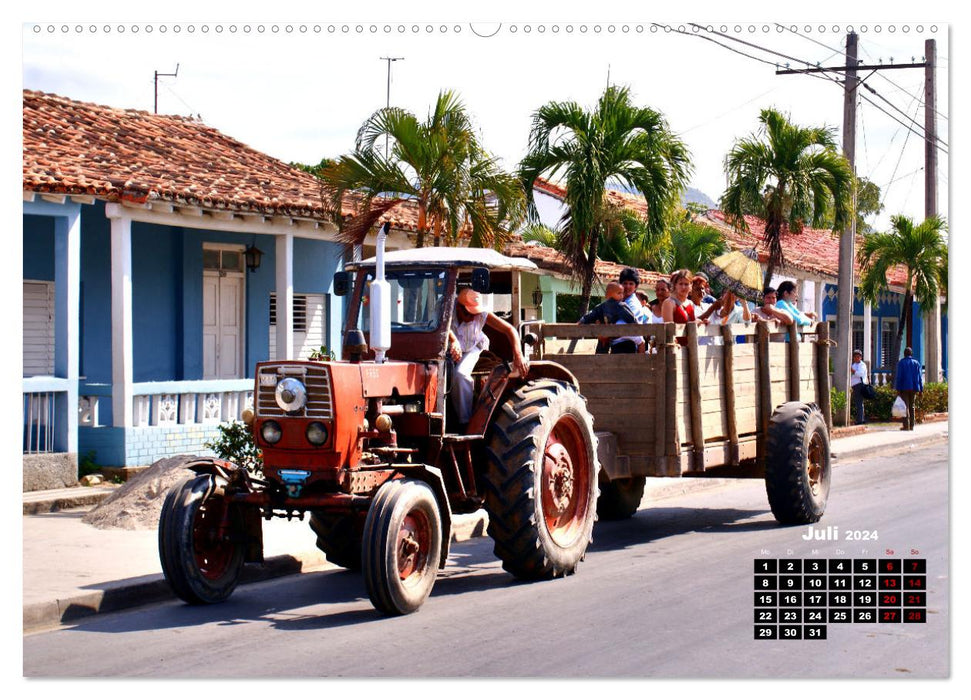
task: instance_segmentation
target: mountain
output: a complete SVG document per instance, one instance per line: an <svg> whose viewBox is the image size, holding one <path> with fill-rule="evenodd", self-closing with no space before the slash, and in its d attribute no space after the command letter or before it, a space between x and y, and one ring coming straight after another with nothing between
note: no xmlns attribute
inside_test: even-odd
<svg viewBox="0 0 971 700"><path fill-rule="evenodd" d="M717 203L714 201L703 192L689 186L682 195L681 200L681 204L694 203L702 205L710 209L717 208Z"/></svg>

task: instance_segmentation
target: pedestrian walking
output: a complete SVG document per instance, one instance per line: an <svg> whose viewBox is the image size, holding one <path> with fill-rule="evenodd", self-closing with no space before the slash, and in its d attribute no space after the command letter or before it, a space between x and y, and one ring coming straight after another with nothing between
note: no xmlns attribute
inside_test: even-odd
<svg viewBox="0 0 971 700"><path fill-rule="evenodd" d="M923 380L920 362L913 358L912 348L908 347L904 351L904 356L898 363L895 374L894 387L903 399L907 407L907 415L903 420L902 430L914 430L915 420L915 396L923 391Z"/></svg>
<svg viewBox="0 0 971 700"><path fill-rule="evenodd" d="M850 384L852 400L855 414L855 424L861 425L866 423L864 403L866 388L868 381L868 372L866 364L863 360L863 353L859 350L854 350L853 355L853 361L851 365L851 371Z"/></svg>

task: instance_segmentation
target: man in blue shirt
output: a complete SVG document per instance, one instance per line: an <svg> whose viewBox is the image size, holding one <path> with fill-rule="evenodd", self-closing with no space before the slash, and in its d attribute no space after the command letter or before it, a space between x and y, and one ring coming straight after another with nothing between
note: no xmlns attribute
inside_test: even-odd
<svg viewBox="0 0 971 700"><path fill-rule="evenodd" d="M912 348L907 347L904 352L904 356L898 363L895 374L894 387L903 399L907 407L907 415L903 420L902 430L914 430L915 418L914 404L917 394L923 392L923 380L920 362L913 358Z"/></svg>

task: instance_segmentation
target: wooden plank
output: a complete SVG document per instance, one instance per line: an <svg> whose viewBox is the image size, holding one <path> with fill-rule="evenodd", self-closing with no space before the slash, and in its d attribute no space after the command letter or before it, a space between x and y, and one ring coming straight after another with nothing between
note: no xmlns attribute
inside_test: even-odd
<svg viewBox="0 0 971 700"><path fill-rule="evenodd" d="M665 348L667 352L667 360L665 368L665 401L664 406L666 418L664 432L664 443L665 449L657 454L666 456L666 473L670 476L677 476L680 472L680 466L679 462L680 452L679 423L676 418L675 410L678 396L679 364L682 358L681 347L677 344L675 335L676 331L674 324L665 324Z"/></svg>
<svg viewBox="0 0 971 700"><path fill-rule="evenodd" d="M797 340L798 336L797 328L794 323L790 328L791 342L787 343L788 361L787 374L788 382L788 396L790 401L800 401L800 381L799 352L800 344Z"/></svg>
<svg viewBox="0 0 971 700"><path fill-rule="evenodd" d="M656 391L655 385L638 382L631 382L624 384L612 382L582 382L581 387L581 392L588 400L596 398L607 398L640 400L641 404L653 399Z"/></svg>
<svg viewBox="0 0 971 700"><path fill-rule="evenodd" d="M653 438L647 438L657 432L655 425L653 410L649 413L632 407L618 406L617 402L609 404L603 400L595 404L588 401L588 408L595 419L595 426L597 430L615 433L620 440L633 439L640 442L650 442Z"/></svg>
<svg viewBox="0 0 971 700"><path fill-rule="evenodd" d="M830 345L828 324L820 321L817 325L816 361L817 403L821 408L828 428L832 431L832 414L830 396L829 357L829 349Z"/></svg>
<svg viewBox="0 0 971 700"><path fill-rule="evenodd" d="M655 335L661 338L664 332L665 324L623 324L615 325L593 324L582 325L578 324L543 324L542 329L543 338L547 340L553 338L565 339L586 338L597 338L602 337L613 338L629 336L646 336Z"/></svg>
<svg viewBox="0 0 971 700"><path fill-rule="evenodd" d="M654 376L661 370L658 355L652 355L636 353L632 354L600 355L557 355L555 361L571 370L575 374L594 378L614 376L630 378L635 376L644 381L654 381Z"/></svg>
<svg viewBox="0 0 971 700"><path fill-rule="evenodd" d="M727 439L729 444L729 456L731 465L738 465L739 456L738 449L738 438L734 380L734 353L735 339L728 327L722 327L722 334L724 349L724 397Z"/></svg>
<svg viewBox="0 0 971 700"><path fill-rule="evenodd" d="M732 454L730 445L726 442L705 445L705 468L711 468L726 465L731 463ZM737 447L740 460L757 458L758 448L757 441L753 439L739 441ZM686 453L681 458L682 473L692 473L691 467L692 457Z"/></svg>
<svg viewBox="0 0 971 700"><path fill-rule="evenodd" d="M545 339L544 348L544 357L555 355L563 355L567 354L574 355L595 355L598 344L598 340L594 338L587 338L567 340L567 339L552 339Z"/></svg>
<svg viewBox="0 0 971 700"><path fill-rule="evenodd" d="M665 414L667 407L667 364L674 364L674 358L672 354L672 350L668 345L668 338L666 328L664 334L659 336L660 340L657 346L657 354L649 356L656 360L658 368L653 375L657 380L655 387L655 417L654 421L655 429L655 444L654 455L658 457L664 457L666 453L666 443L665 439L668 420L673 421L677 419L673 413L669 416Z"/></svg>
<svg viewBox="0 0 971 700"><path fill-rule="evenodd" d="M685 387L690 405L689 420L691 440L695 458L694 469L700 471L704 470L704 433L701 415L701 404L699 370L699 354L697 324L691 323L686 326L686 342L687 381Z"/></svg>
<svg viewBox="0 0 971 700"><path fill-rule="evenodd" d="M769 331L765 323L757 323L756 350L758 366L758 383L759 389L757 459L760 467L764 468L766 456L766 443L769 421L771 413L771 376Z"/></svg>

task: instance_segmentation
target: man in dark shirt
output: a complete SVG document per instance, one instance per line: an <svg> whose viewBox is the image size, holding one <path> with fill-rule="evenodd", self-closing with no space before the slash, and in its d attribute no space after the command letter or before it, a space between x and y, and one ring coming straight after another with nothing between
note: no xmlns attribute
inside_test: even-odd
<svg viewBox="0 0 971 700"><path fill-rule="evenodd" d="M634 323L638 322L629 308L622 300L623 294L623 287L619 282L613 281L607 284L605 291L606 300L579 319L579 324L614 324L618 322L627 323ZM596 354L606 354L609 350L609 341L605 339L599 339Z"/></svg>
<svg viewBox="0 0 971 700"><path fill-rule="evenodd" d="M895 374L894 387L903 399L907 407L907 415L903 420L902 430L914 430L915 418L915 412L914 408L916 395L923 391L923 380L920 362L913 358L912 348L907 347L904 352L904 356L898 363Z"/></svg>

